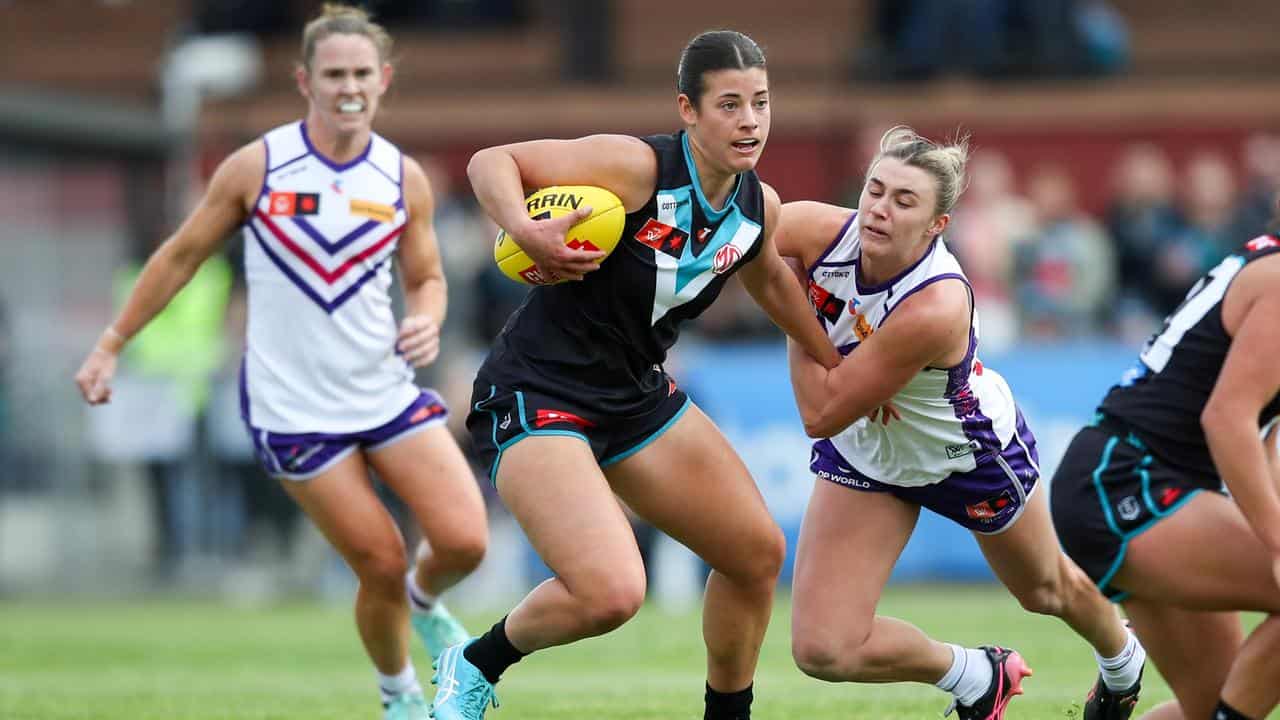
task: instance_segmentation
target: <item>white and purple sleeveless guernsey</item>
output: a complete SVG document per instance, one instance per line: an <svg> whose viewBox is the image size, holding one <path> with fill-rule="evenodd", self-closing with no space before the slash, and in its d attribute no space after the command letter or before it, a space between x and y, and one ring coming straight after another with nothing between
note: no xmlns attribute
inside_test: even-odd
<svg viewBox="0 0 1280 720"><path fill-rule="evenodd" d="M245 263L249 302L247 351L242 370L242 411L251 427L276 433L355 433L377 427L400 415L419 395L410 366L395 352L397 331L389 290L392 282L391 263L408 218L402 191L402 157L399 149L375 133L361 156L339 166L313 149L301 121L266 132L267 168L263 186L245 230Z"/></svg>
<svg viewBox="0 0 1280 720"><path fill-rule="evenodd" d="M811 468L821 478L857 489L888 492L931 509L979 532L999 532L1019 514L1039 476L1034 438L1026 426L1004 379L977 360L978 317L971 313L968 353L954 368L925 367L891 399L902 416L886 425L862 418L838 434L814 444ZM828 249L809 270L809 296L833 343L845 356L883 325L902 302L931 283L954 278L970 287L962 269L941 238L935 240L920 260L884 284L869 286L859 281L860 242L854 213Z"/></svg>

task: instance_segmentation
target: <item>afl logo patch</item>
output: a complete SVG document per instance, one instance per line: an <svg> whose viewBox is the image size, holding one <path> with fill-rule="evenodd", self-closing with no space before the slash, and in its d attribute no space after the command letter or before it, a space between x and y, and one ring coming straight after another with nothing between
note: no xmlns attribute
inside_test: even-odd
<svg viewBox="0 0 1280 720"><path fill-rule="evenodd" d="M742 252L736 247L732 245L726 245L717 250L714 257L713 266L714 273L721 274L731 269L742 257Z"/></svg>

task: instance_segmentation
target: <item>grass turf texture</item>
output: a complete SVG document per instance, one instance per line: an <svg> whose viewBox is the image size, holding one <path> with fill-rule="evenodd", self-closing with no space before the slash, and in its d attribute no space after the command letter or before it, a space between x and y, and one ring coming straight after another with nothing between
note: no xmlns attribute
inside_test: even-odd
<svg viewBox="0 0 1280 720"><path fill-rule="evenodd" d="M0 717L8 720L287 719L380 718L374 675L360 648L349 608L324 605L287 605L249 610L175 600L89 605L13 601L0 604ZM490 720L635 719L701 718L704 660L698 612L671 615L647 605L633 621L607 636L539 653L514 666L497 689L502 707L488 712ZM1026 613L999 587L899 586L887 593L880 611L911 621L935 637L964 644L1005 643L1022 652L1036 672L1026 683L1027 694L1012 701L1009 719L1078 718L1083 697L1095 678L1096 666L1087 646L1059 621ZM921 684L866 685L828 684L805 677L792 664L789 648L789 605L780 598L761 658L753 716L760 719L938 718L950 696ZM1140 712L1171 696L1158 674L1148 670ZM415 638L414 659L424 687L430 679L429 661ZM473 632L488 627L498 616L461 614Z"/></svg>

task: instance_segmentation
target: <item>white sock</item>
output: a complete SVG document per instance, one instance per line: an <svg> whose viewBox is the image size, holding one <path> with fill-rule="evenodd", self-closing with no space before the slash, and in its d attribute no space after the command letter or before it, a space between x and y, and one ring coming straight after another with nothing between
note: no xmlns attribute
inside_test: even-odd
<svg viewBox="0 0 1280 720"><path fill-rule="evenodd" d="M379 688L382 702L385 706L396 696L408 693L422 694L422 689L417 679L415 670L411 660L406 660L406 666L396 675L385 675L378 671Z"/></svg>
<svg viewBox="0 0 1280 720"><path fill-rule="evenodd" d="M952 666L935 685L944 691L951 692L963 706L971 706L987 692L993 680L993 671L991 663L985 651L947 643L953 654Z"/></svg>
<svg viewBox="0 0 1280 720"><path fill-rule="evenodd" d="M420 588L416 581L416 568L409 570L405 577L406 588L410 604L413 611L418 612L430 612L438 598L427 593Z"/></svg>
<svg viewBox="0 0 1280 720"><path fill-rule="evenodd" d="M1104 683L1109 690L1116 691L1126 691L1135 685L1139 680L1146 657L1145 650L1132 632L1127 630L1128 639L1123 649L1116 656L1109 658L1103 658L1095 651L1095 656L1097 660Z"/></svg>

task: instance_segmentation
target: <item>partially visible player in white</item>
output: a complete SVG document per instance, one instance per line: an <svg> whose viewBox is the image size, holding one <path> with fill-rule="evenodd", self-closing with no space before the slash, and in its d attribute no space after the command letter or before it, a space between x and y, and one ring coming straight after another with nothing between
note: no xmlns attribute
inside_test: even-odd
<svg viewBox="0 0 1280 720"><path fill-rule="evenodd" d="M977 360L978 324L970 284L941 237L963 187L968 144L938 145L901 126L887 131L869 168L857 210L808 201L783 205L778 251L799 261L816 315L845 359L830 371L793 347L789 354L794 392L807 434L816 439L810 464L817 478L799 537L793 589L793 656L804 673L829 681L930 683L953 693L961 720L999 719L1030 669L1016 652L1000 647L967 648L937 641L902 620L875 615L880 594L924 507L970 530L996 574L1028 611L1059 616L1095 647L1102 675L1083 716L1088 720L1127 719L1135 703L1145 653L1111 606L1058 547L1039 480L1035 443L1003 378ZM1123 694L1124 702L1106 702L1110 693Z"/></svg>
<svg viewBox="0 0 1280 720"><path fill-rule="evenodd" d="M371 130L372 122L392 78L390 37L359 8L330 4L304 29L297 84L308 105L305 120L279 127L233 153L217 168L200 203L178 230L151 256L120 315L104 331L74 378L88 403L108 403L118 355L126 343L158 313L234 230L244 226L249 306L247 351L241 374L242 411L264 467L303 508L359 577L355 624L378 674L387 719L425 720L429 710L407 651L411 620L433 655L468 636L437 597L478 565L486 549L487 527L483 500L470 468L443 422L448 412L437 394L414 385L412 370L436 360L446 307L445 284L432 221L434 198L421 166ZM370 469L407 504L424 537L411 568L402 535L371 486ZM393 259L399 265L406 315L397 328L389 292Z"/></svg>

